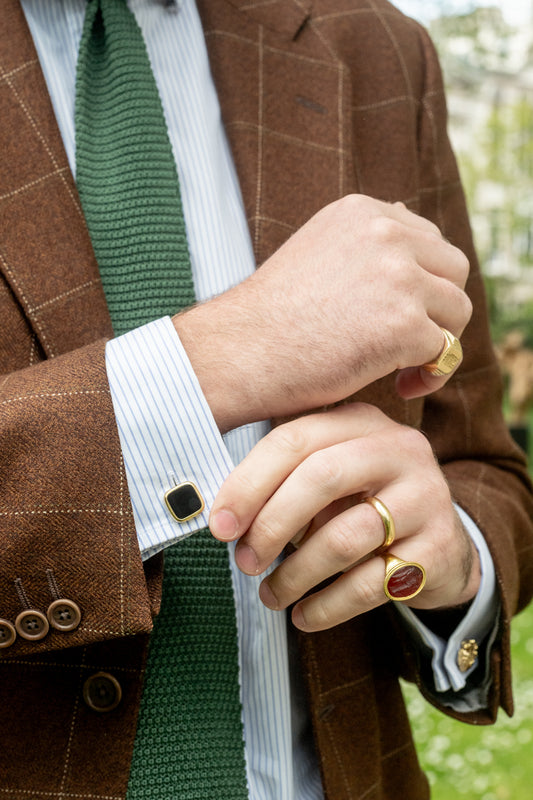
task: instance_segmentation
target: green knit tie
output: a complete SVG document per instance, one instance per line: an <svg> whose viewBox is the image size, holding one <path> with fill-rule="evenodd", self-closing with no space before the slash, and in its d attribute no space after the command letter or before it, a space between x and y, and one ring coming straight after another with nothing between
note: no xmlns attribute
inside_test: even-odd
<svg viewBox="0 0 533 800"><path fill-rule="evenodd" d="M89 0L79 54L76 90L76 148L78 189L99 267L116 335L120 334L193 303L195 299L178 179L161 103L140 29L124 0Z"/></svg>
<svg viewBox="0 0 533 800"><path fill-rule="evenodd" d="M77 183L99 266L115 332L121 333L192 304L195 300L178 180L161 105L141 31L124 0L89 0L78 60L76 112ZM215 541L207 529L166 550L162 608L152 636L127 796L128 800L239 800L247 797L239 683L237 634L233 594L227 547Z"/></svg>

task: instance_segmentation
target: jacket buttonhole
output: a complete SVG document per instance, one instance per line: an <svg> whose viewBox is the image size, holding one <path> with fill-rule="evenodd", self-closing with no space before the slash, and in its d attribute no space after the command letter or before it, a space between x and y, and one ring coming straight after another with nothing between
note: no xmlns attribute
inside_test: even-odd
<svg viewBox="0 0 533 800"><path fill-rule="evenodd" d="M328 704L321 709L318 715L319 720L321 721L325 721L332 714L335 709L335 705L331 704Z"/></svg>

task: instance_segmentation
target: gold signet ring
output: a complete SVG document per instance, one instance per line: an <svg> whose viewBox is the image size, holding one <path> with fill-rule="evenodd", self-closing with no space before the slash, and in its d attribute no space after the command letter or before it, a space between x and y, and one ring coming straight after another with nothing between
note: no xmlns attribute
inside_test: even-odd
<svg viewBox="0 0 533 800"><path fill-rule="evenodd" d="M380 549L388 548L393 542L395 538L395 527L393 519L387 507L375 496L368 497L363 501L368 503L377 511L381 518L384 529L385 537Z"/></svg>
<svg viewBox="0 0 533 800"><path fill-rule="evenodd" d="M424 568L419 564L415 562L406 562L390 553L384 553L382 556L385 562L385 575L383 587L386 595L390 600L397 601L406 601L412 599L422 591L426 582L426 573Z"/></svg>
<svg viewBox="0 0 533 800"><path fill-rule="evenodd" d="M434 361L423 365L424 369L434 376L439 376L448 375L458 367L463 358L463 353L461 344L458 338L444 328L441 328L445 338L445 342L442 350Z"/></svg>

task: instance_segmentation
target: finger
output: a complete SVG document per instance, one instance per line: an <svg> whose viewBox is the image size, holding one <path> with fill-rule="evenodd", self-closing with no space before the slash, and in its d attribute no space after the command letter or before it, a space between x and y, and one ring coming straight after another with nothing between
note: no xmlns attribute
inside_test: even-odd
<svg viewBox="0 0 533 800"><path fill-rule="evenodd" d="M469 272L469 263L467 258L461 250L446 240L437 226L432 222L408 210L403 203L386 204L382 207L386 216L402 224L407 230L397 229L401 238L406 236L411 239L418 262L428 271L438 276L446 278L454 283L460 288L464 288Z"/></svg>
<svg viewBox="0 0 533 800"><path fill-rule="evenodd" d="M442 238L441 232L439 228L436 224L424 217L408 209L406 205L400 201L389 203L381 201L383 213L387 216L402 223L407 226L420 231L431 233Z"/></svg>
<svg viewBox="0 0 533 800"><path fill-rule="evenodd" d="M453 372L446 376L433 376L422 367L410 367L400 370L396 377L396 390L399 396L406 400L422 397L426 396L442 388L452 376Z"/></svg>
<svg viewBox="0 0 533 800"><path fill-rule="evenodd" d="M418 563L424 568L427 580L423 590L405 604L411 607L422 609L453 607L467 602L476 596L479 589L481 573L477 551L456 512L450 506L449 513L425 528L415 536L407 536L395 542L392 551L395 556L405 561ZM382 604L387 600L384 589L385 563L383 558L375 557L357 565L343 574L327 587L301 600L293 609L293 623L304 631L322 630L341 623Z"/></svg>
<svg viewBox="0 0 533 800"><path fill-rule="evenodd" d="M470 269L469 261L462 251L438 235L424 232L419 232L413 242L414 252L418 262L425 270L435 276L447 279L460 289L464 289L467 281Z"/></svg>
<svg viewBox="0 0 533 800"><path fill-rule="evenodd" d="M259 596L268 608L277 609L286 608L325 580L352 567L382 546L384 541L384 527L381 517L371 505L363 502L333 517L320 528L308 536L301 548L283 561L262 583ZM386 505L394 519L398 519L399 523L396 533L396 543L406 536L416 534L423 524L425 515L419 504L405 504L402 491L397 491L399 503L395 504L386 492L380 492L380 498L387 497ZM405 509L400 513L391 510L401 507L402 499Z"/></svg>
<svg viewBox="0 0 533 800"><path fill-rule="evenodd" d="M447 329L459 338L470 320L473 309L472 302L466 293L447 280L428 274L425 282L424 293L426 301L427 316L438 326ZM441 331L440 343L434 351L434 355L438 354L444 345L443 336Z"/></svg>
<svg viewBox="0 0 533 800"><path fill-rule="evenodd" d="M362 501L360 495L349 495L335 501L318 513L308 524L303 527L291 538L290 543L296 548L301 547L308 538L312 536L330 520L339 515L352 508Z"/></svg>
<svg viewBox="0 0 533 800"><path fill-rule="evenodd" d="M415 354L411 353L400 356L395 380L396 391L402 398L407 399L425 396L443 387L460 366L460 361L448 374L437 376L431 374L423 365L434 363L442 351L445 340L443 331L440 325L433 323L420 328L420 341ZM461 331L446 329L458 336Z"/></svg>
<svg viewBox="0 0 533 800"><path fill-rule="evenodd" d="M349 404L325 413L310 415L276 428L260 441L227 478L214 501L209 522L211 532L217 538L227 541L239 538L249 527L259 511L291 472L313 452L348 439L366 436L384 426L390 424L390 420L374 407L364 404ZM304 520L301 527L309 522L309 518Z"/></svg>
<svg viewBox="0 0 533 800"><path fill-rule="evenodd" d="M235 556L239 568L249 574L257 574L265 570L280 553L289 541L317 514L339 498L356 494L373 494L383 487L393 483L401 473L403 466L402 458L392 458L389 440L384 437L375 436L351 440L313 453L293 471L259 512L247 532L238 543Z"/></svg>
<svg viewBox="0 0 533 800"><path fill-rule="evenodd" d="M455 368L445 375L434 375L423 366L409 367L400 370L396 377L396 389L399 395L405 399L410 399L425 396L443 387L446 383L455 373L462 363L462 356ZM438 359L431 359L430 363Z"/></svg>
<svg viewBox="0 0 533 800"><path fill-rule="evenodd" d="M292 612L292 621L297 628L307 632L323 630L333 627L384 604L388 600L383 590L384 570L384 563L381 558L375 557L343 574L328 586L297 603Z"/></svg>
<svg viewBox="0 0 533 800"><path fill-rule="evenodd" d="M456 369L444 376L433 376L422 367L407 368L399 372L396 377L396 389L400 397L407 400L426 396L442 388L453 376L459 367L459 364Z"/></svg>
<svg viewBox="0 0 533 800"><path fill-rule="evenodd" d="M295 605L292 614L293 623L300 629L308 632L327 629L367 612L389 601L384 589L385 569L385 560L378 556L357 565L341 575L327 587L306 597ZM443 572L442 563L431 552L431 537L419 536L406 538L394 547L394 555L406 561L418 563L423 566L426 574L426 584L423 589L408 605L420 608L443 607L443 592L431 588L435 581L441 587L441 581L436 577ZM447 593L448 601L454 596Z"/></svg>

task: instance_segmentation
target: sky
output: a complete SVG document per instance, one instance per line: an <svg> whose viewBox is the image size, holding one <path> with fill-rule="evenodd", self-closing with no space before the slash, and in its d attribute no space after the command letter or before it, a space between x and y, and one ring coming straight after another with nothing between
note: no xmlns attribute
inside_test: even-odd
<svg viewBox="0 0 533 800"><path fill-rule="evenodd" d="M458 13L467 11L476 6L496 5L500 7L507 22L512 25L521 25L532 20L533 0L447 0L446 7ZM435 16L441 4L432 0L392 0L401 10L425 23Z"/></svg>

